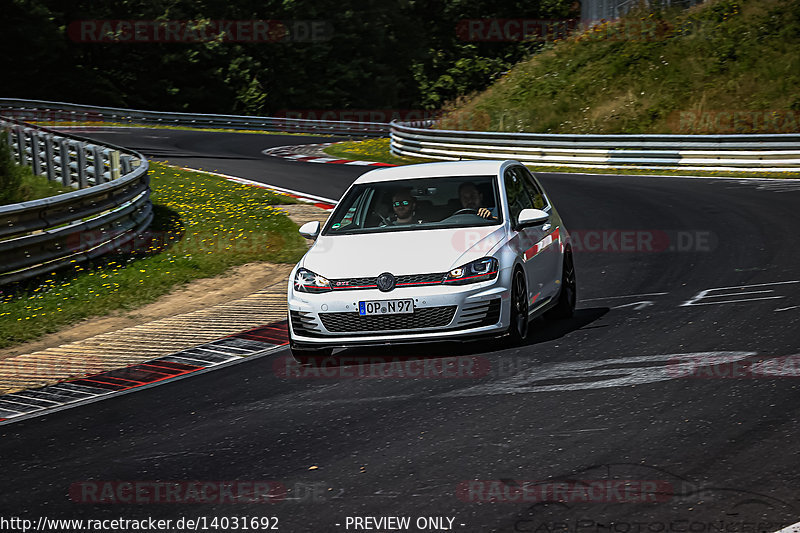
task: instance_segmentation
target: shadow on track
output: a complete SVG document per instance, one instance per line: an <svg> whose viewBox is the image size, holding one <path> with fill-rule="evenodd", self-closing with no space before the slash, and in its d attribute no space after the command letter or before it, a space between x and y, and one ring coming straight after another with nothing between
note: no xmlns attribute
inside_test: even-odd
<svg viewBox="0 0 800 533"><path fill-rule="evenodd" d="M301 362L308 365L317 366L324 358L326 367L378 364L401 360L405 361L439 359L480 355L502 351L508 348L520 349L561 338L570 333L584 328L602 317L609 311L609 307L595 307L576 310L574 315L571 319L555 320L536 319L531 322L528 338L523 344L511 345L505 336L499 337L478 338L470 341L442 341L436 342L430 341L408 344L393 344L347 348L335 351L332 357L325 358L313 356L304 357Z"/></svg>
<svg viewBox="0 0 800 533"><path fill-rule="evenodd" d="M210 159L214 160L255 161L259 161L269 156L258 157L244 156L225 156L209 154L204 154L200 155L196 154L183 153L171 150L157 150L146 148L138 148L137 151L139 151L148 157L156 159L171 159L178 158L192 160L203 160Z"/></svg>

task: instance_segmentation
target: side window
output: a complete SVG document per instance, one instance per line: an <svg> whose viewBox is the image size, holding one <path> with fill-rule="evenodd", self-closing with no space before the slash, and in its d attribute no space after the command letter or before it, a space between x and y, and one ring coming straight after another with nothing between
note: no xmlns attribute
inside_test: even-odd
<svg viewBox="0 0 800 533"><path fill-rule="evenodd" d="M345 212L343 217L340 222L333 224L332 226L335 230L341 227L347 229L353 222L356 210L355 206L351 207Z"/></svg>
<svg viewBox="0 0 800 533"><path fill-rule="evenodd" d="M332 231L345 230L362 227L363 225L365 208L370 202L374 194L374 190L370 188L364 188L353 200L350 206L338 213L342 217L337 220L333 219L330 227Z"/></svg>
<svg viewBox="0 0 800 533"><path fill-rule="evenodd" d="M520 171L523 174L526 185L533 200L533 204L536 209L544 209L548 206L546 198L543 193L542 189L537 184L530 172L527 168L521 168Z"/></svg>
<svg viewBox="0 0 800 533"><path fill-rule="evenodd" d="M506 170L504 176L505 187L508 199L510 215L512 221L516 221L519 214L523 209L533 208L533 201L527 190L524 179L519 171L515 166Z"/></svg>

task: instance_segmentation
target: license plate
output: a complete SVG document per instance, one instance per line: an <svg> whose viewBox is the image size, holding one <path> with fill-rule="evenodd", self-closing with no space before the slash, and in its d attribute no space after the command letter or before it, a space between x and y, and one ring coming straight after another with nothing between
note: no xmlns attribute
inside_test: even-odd
<svg viewBox="0 0 800 533"><path fill-rule="evenodd" d="M414 311L413 299L406 299L402 300L390 300L368 301L359 301L359 314L362 316L383 315L400 314L412 314Z"/></svg>

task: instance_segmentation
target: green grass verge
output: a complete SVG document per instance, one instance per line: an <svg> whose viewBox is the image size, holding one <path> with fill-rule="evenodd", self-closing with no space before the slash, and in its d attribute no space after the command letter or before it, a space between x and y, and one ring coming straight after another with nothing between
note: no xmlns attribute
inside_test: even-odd
<svg viewBox="0 0 800 533"><path fill-rule="evenodd" d="M63 186L59 181L49 181L46 177L34 175L31 169L27 167L22 167L22 174L23 174L20 192L21 201L29 201L57 195L78 190L73 188Z"/></svg>
<svg viewBox="0 0 800 533"><path fill-rule="evenodd" d="M390 152L390 139L386 138L379 138L360 141L345 141L333 144L323 149L324 152L334 157L346 159L378 162L399 165L403 165L433 161L421 159L395 156Z"/></svg>
<svg viewBox="0 0 800 533"><path fill-rule="evenodd" d="M45 177L35 175L30 167L17 164L14 160L9 146L4 142L0 142L0 205L5 205L34 200L56 195L75 190L56 181L50 181ZM0 134L5 135L4 131L0 130Z"/></svg>
<svg viewBox="0 0 800 533"><path fill-rule="evenodd" d="M577 173L627 175L658 175L681 176L724 177L745 178L750 177L773 178L800 178L800 173L794 172L749 172L669 170L663 169L642 170L620 167L601 169L585 167L581 168L558 166L535 166L529 165L530 171L542 173ZM331 145L323 150L330 155L343 159L366 160L402 165L430 162L435 160L397 157L390 153L390 139L375 139L366 141L348 141Z"/></svg>
<svg viewBox="0 0 800 533"><path fill-rule="evenodd" d="M256 261L292 263L298 260L307 249L305 241L297 232L297 227L276 205L296 202L293 198L257 188L234 183L208 174L184 171L151 161L150 175L155 217L150 229L150 237L133 250L128 249L104 257L92 264L76 265L27 282L0 288L0 348L31 340L89 317L106 315L118 310L129 311L153 301L177 287L195 279L216 276L235 266Z"/></svg>

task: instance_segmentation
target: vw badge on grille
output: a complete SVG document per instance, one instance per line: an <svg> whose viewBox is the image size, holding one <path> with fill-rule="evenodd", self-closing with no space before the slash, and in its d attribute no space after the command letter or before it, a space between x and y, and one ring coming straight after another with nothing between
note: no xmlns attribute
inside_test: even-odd
<svg viewBox="0 0 800 533"><path fill-rule="evenodd" d="M395 288L396 280L394 276L390 272L386 272L381 274L377 277L376 283L379 290L383 292L389 292Z"/></svg>

